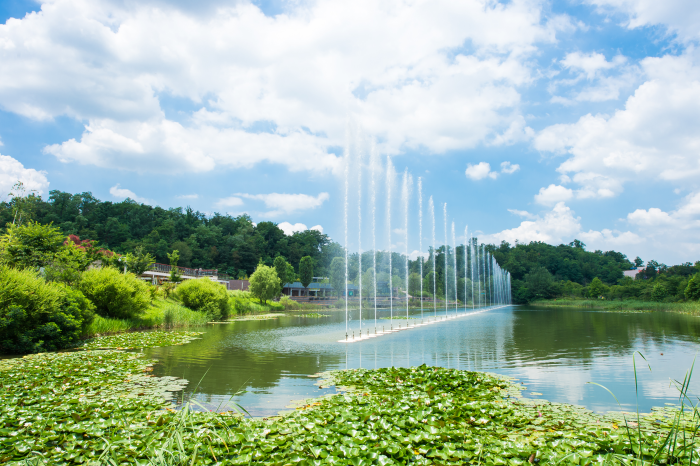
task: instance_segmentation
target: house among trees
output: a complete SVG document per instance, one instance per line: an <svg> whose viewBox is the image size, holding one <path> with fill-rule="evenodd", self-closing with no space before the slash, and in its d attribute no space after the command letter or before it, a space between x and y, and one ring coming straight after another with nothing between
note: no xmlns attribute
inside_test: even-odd
<svg viewBox="0 0 700 466"><path fill-rule="evenodd" d="M337 295L334 289L325 277L313 277L312 281L306 289L304 287L301 283L297 281L293 283L285 283L283 286L282 294L292 297L303 297L321 299L328 299ZM359 287L348 283L348 294L350 297L359 296ZM341 297L345 295L345 289L341 289L339 294Z"/></svg>

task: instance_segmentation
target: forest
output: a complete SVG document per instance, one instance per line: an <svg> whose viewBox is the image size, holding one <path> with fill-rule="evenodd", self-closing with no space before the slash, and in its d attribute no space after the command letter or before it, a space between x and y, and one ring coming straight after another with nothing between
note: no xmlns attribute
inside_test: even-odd
<svg viewBox="0 0 700 466"><path fill-rule="evenodd" d="M237 279L250 276L260 262L271 267L275 258L281 256L298 271L300 258L310 255L314 261L314 275L332 277L331 263L336 256L342 258L344 279L344 248L324 234L311 229L288 236L272 221L255 222L246 214L234 217L217 213L208 216L189 207L165 209L138 203L130 199L120 202L100 201L90 193L73 194L53 190L45 200L36 195L16 196L0 205L0 225L11 223L16 212L44 225L51 223L65 234L97 241L99 246L123 255L140 247L155 257L157 262L168 263L167 254L176 249L180 252L180 266L213 269ZM638 256L632 261L617 251L587 251L585 243L575 240L570 243L555 246L540 242L476 246L491 255L512 277L513 299L517 303L561 297L680 301L697 298L693 293L687 295L686 290L700 270L700 262L669 266L650 260L636 281L623 275L623 271L645 264ZM427 296L454 296L456 266L458 298L465 303L471 301L472 259L469 254L465 263L465 245L453 247L443 245L434 250L430 247L425 258L412 260L397 252L378 251L375 258L372 251L349 254L348 280L359 286L361 268L363 289L370 292L375 259L377 266L377 282L388 282L390 268L394 287L405 291L407 277L409 294L416 296L422 292Z"/></svg>

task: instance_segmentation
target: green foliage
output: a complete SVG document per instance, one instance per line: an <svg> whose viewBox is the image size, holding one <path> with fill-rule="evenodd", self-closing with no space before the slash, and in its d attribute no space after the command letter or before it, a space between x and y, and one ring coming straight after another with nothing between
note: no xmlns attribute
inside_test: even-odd
<svg viewBox="0 0 700 466"><path fill-rule="evenodd" d="M700 274L697 274L689 280L687 286L684 291L684 295L687 300L691 300L695 301L700 300Z"/></svg>
<svg viewBox="0 0 700 466"><path fill-rule="evenodd" d="M249 290L251 295L260 300L260 304L264 304L269 300L278 295L280 287L280 280L274 268L259 264L257 268L250 278Z"/></svg>
<svg viewBox="0 0 700 466"><path fill-rule="evenodd" d="M286 261L283 256L279 256L275 258L275 259L273 264L279 279L282 287L286 283L288 283L291 277L287 277L287 273L289 265Z"/></svg>
<svg viewBox="0 0 700 466"><path fill-rule="evenodd" d="M181 275L182 275L180 270L178 267L179 255L179 251L176 249L171 252L167 254L171 268L170 273L170 283L178 283L182 280Z"/></svg>
<svg viewBox="0 0 700 466"><path fill-rule="evenodd" d="M136 246L133 253L130 252L126 254L126 258L127 270L135 275L139 276L149 269L149 268L155 261L155 257L144 250L143 246Z"/></svg>
<svg viewBox="0 0 700 466"><path fill-rule="evenodd" d="M608 289L602 281L597 277L595 277L589 286L588 291L590 297L595 298L602 296L607 293Z"/></svg>
<svg viewBox="0 0 700 466"><path fill-rule="evenodd" d="M229 312L228 293L224 285L215 282L207 278L198 278L200 279L187 280L178 286L176 292L177 296L182 302L185 307L200 312L204 312L209 316L211 320L220 320L228 318Z"/></svg>
<svg viewBox="0 0 700 466"><path fill-rule="evenodd" d="M33 271L16 269L0 264L0 353L30 353L56 350L73 346L94 317L93 305L78 291L57 283L47 283Z"/></svg>
<svg viewBox="0 0 700 466"><path fill-rule="evenodd" d="M299 278L302 285L306 289L313 279L314 262L312 256L306 256L301 258L299 266Z"/></svg>
<svg viewBox="0 0 700 466"><path fill-rule="evenodd" d="M425 276L423 286L423 290L431 295L435 295L436 291L438 292L441 290L436 290L437 284L437 278L435 272L431 271Z"/></svg>
<svg viewBox="0 0 700 466"><path fill-rule="evenodd" d="M374 273L374 269L370 267L363 273L362 278L362 293L365 298L373 299L374 295L375 280Z"/></svg>
<svg viewBox="0 0 700 466"><path fill-rule="evenodd" d="M345 266L345 257L336 257L331 261L330 270L330 279L331 285L337 296L340 297L344 293L345 289L345 279L346 275Z"/></svg>
<svg viewBox="0 0 700 466"><path fill-rule="evenodd" d="M140 245L160 263L168 263L167 253L175 249L179 249L181 266L218 270L232 276L250 276L260 260L269 266L275 257L281 255L296 269L301 258L308 255L316 259L317 274L326 275L330 262L343 249L317 230L308 230L288 236L273 222L260 222L256 225L247 214L234 217L218 214L210 215L187 208L165 209L137 203L129 199L122 202L102 202L89 193L72 194L59 191L51 191L46 201L37 196L22 194L9 202L0 202L0 226L12 223L17 202L22 203L22 219L32 218L42 224L52 223L60 228L64 236L72 234L99 241L102 246L121 254L132 252Z"/></svg>
<svg viewBox="0 0 700 466"><path fill-rule="evenodd" d="M43 267L53 262L64 243L65 237L59 228L50 225L42 225L36 222L29 221L24 224L9 224L6 232L0 239L0 261L17 268L36 268Z"/></svg>
<svg viewBox="0 0 700 466"><path fill-rule="evenodd" d="M409 274L408 286L408 290L410 295L415 296L420 296L421 292L421 278L418 273L414 273Z"/></svg>
<svg viewBox="0 0 700 466"><path fill-rule="evenodd" d="M123 319L129 319L136 318L148 308L150 301L149 285L130 273L124 274L113 268L97 268L86 271L82 275L78 288L95 306L98 314L103 317Z"/></svg>
<svg viewBox="0 0 700 466"><path fill-rule="evenodd" d="M554 279L551 273L544 267L537 267L525 276L525 282L527 289L529 300L540 299L550 299L554 294L553 286L554 284Z"/></svg>
<svg viewBox="0 0 700 466"><path fill-rule="evenodd" d="M668 295L668 291L663 283L656 283L652 289L651 296L652 300L656 302L660 302L664 300Z"/></svg>

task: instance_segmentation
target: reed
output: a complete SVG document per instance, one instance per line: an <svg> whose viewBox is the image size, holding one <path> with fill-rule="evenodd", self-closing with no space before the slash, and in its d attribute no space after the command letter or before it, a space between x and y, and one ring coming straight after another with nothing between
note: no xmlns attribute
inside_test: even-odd
<svg viewBox="0 0 700 466"><path fill-rule="evenodd" d="M529 304L533 306L550 307L573 307L608 310L619 310L666 311L677 312L694 315L700 315L700 302L674 302L670 303L633 300L616 301L606 300L578 299L557 299L553 300L545 300L535 301Z"/></svg>

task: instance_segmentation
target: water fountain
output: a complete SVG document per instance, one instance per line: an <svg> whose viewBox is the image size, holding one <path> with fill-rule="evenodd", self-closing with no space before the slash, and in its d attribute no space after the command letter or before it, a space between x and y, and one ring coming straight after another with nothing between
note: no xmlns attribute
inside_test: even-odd
<svg viewBox="0 0 700 466"><path fill-rule="evenodd" d="M445 315L438 317L437 256L435 202L433 196L429 197L428 207L431 222L432 244L429 249L432 261L433 318L425 320L423 295L424 291L423 222L423 178L418 176L417 182L418 248L418 262L421 322L409 325L411 296L409 286L411 279L411 262L409 258L409 242L413 236L411 226L413 178L407 168L403 171L400 190L394 190L397 174L391 157L387 154L385 166L381 167L375 144L371 142L367 151L364 143L356 130L346 146L344 195L345 285L345 339L340 341L352 342L488 311L511 303L510 275L501 269L491 251L477 241L465 226L463 243L458 246L457 223L453 218L450 224L453 244L449 244L447 203L443 202L443 217L444 239L442 250L444 260L442 276L444 285ZM377 240L377 221L376 217L378 190L377 178L383 167L385 172L384 194L385 202L386 253L380 255L387 258L387 263L381 261L382 275L387 275L384 266L388 266L388 292L389 330L378 325L379 312L378 283L379 270ZM369 170L372 249L371 267L363 271L363 221L367 211L363 206L363 173L365 169ZM356 276L359 294L351 299L358 301L359 317L357 324L353 324L354 310L351 314L349 290L351 249L357 253L358 270ZM393 201L395 194L400 196L399 208L403 211L403 228L394 232L392 228ZM373 299L374 315L374 334L370 335L369 328L363 328L364 313L369 299ZM394 327L394 300L400 306L403 298L405 302L407 323ZM394 251L393 234L401 231L403 238L403 261L395 262ZM460 314L459 283L461 259L458 254L464 254L463 267L464 286L463 308ZM403 262L404 285L398 293L394 293L395 278L394 271L399 273ZM350 197L351 167L355 168L352 181L357 183L357 194ZM349 243L350 230L357 228L357 244L351 247ZM356 225L350 225L350 207L355 208L355 201L357 206ZM373 279L363 284L363 279L369 272ZM450 298L454 299L454 314L450 313ZM366 153L369 153L369 163L365 164ZM470 301L472 312L466 312Z"/></svg>

